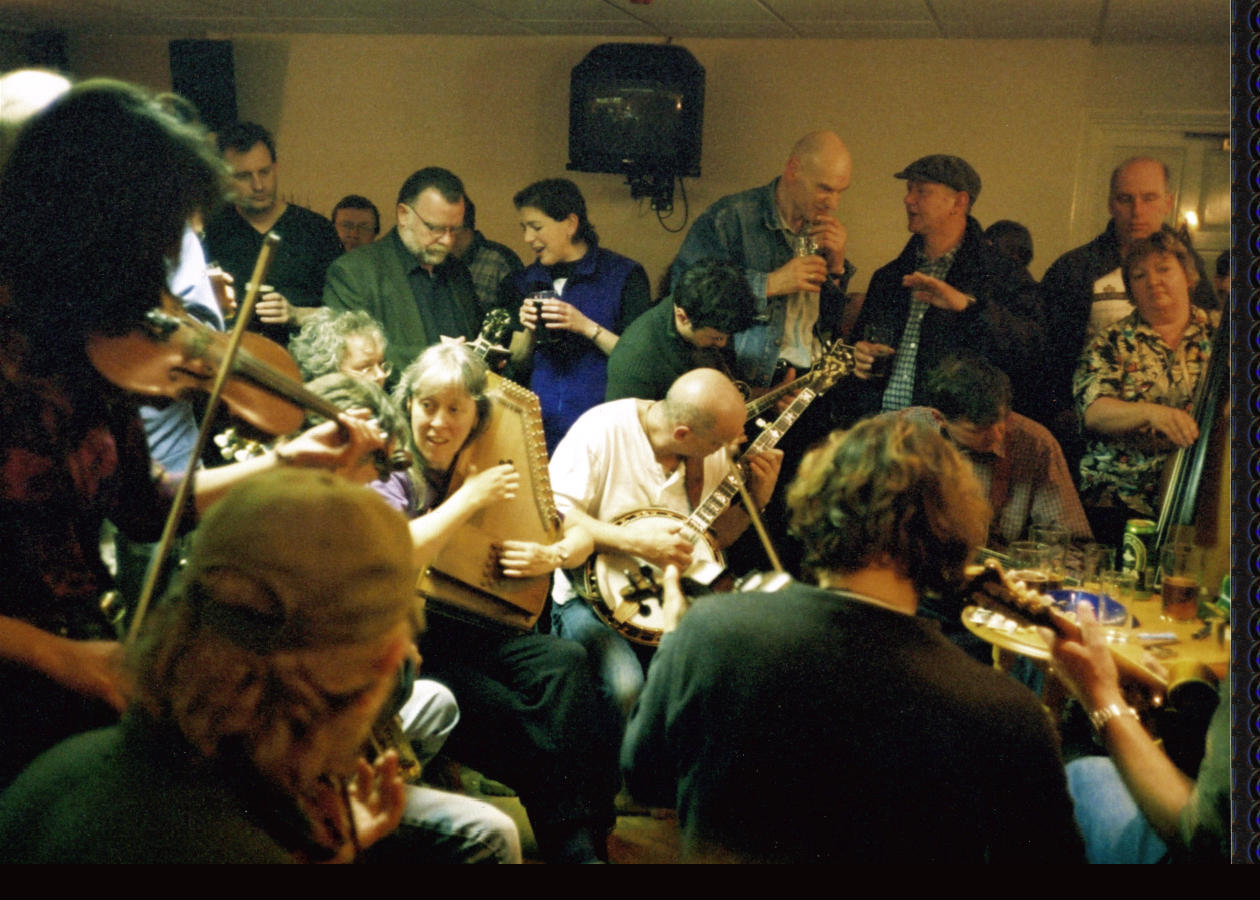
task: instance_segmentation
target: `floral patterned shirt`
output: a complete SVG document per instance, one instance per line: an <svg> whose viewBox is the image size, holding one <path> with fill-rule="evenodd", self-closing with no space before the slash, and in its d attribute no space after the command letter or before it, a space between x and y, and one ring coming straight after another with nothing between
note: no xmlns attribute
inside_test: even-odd
<svg viewBox="0 0 1260 900"><path fill-rule="evenodd" d="M1194 389L1207 366L1219 314L1191 306L1190 317L1180 342L1174 350L1134 311L1094 337L1084 349L1073 380L1073 396L1082 421L1086 409L1099 397L1111 397L1128 402L1146 401L1192 411ZM1080 462L1081 496L1087 506L1126 506L1144 515L1155 516L1159 505L1158 492L1163 465L1175 446L1163 436L1144 429L1120 436L1093 436Z"/></svg>

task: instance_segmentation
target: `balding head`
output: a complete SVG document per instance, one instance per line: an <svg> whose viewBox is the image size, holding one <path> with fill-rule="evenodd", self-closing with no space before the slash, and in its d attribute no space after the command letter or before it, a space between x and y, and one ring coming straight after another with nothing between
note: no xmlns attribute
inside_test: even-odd
<svg viewBox="0 0 1260 900"><path fill-rule="evenodd" d="M1150 157L1138 156L1127 159L1114 170L1111 177L1108 207L1115 225L1116 235L1123 248L1158 231L1172 211L1175 199L1169 189L1169 170L1164 162Z"/></svg>
<svg viewBox="0 0 1260 900"><path fill-rule="evenodd" d="M1109 184L1109 193L1114 194L1121 180L1136 170L1142 170L1161 179L1166 191L1170 178L1170 172L1166 163L1149 156L1133 156L1123 161L1112 171Z"/></svg>
<svg viewBox="0 0 1260 900"><path fill-rule="evenodd" d="M820 130L809 133L799 139L793 147L789 158L798 160L807 165L830 165L842 160L849 161L850 157L848 149L840 137L832 131Z"/></svg>
<svg viewBox="0 0 1260 900"><path fill-rule="evenodd" d="M833 214L838 207L841 195L850 185L852 162L848 149L838 135L830 131L815 131L804 136L793 147L776 195L776 200L784 217L793 230L798 230L802 224L814 222L818 217Z"/></svg>
<svg viewBox="0 0 1260 900"><path fill-rule="evenodd" d="M680 445L675 451L680 455L693 457L704 456L741 438L745 416L744 400L729 378L715 369L702 368L690 371L679 377L670 388L663 403L663 409L673 440Z"/></svg>

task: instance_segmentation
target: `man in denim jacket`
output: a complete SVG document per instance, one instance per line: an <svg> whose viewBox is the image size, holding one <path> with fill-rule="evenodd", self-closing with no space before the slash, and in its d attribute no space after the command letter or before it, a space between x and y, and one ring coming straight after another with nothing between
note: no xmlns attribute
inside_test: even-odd
<svg viewBox="0 0 1260 900"><path fill-rule="evenodd" d="M780 358L800 373L810 367L823 348L817 332L836 331L844 307L846 286L856 268L845 258L847 231L833 215L851 177L851 157L843 141L831 131L818 131L801 138L792 149L783 174L769 184L722 198L705 211L692 226L672 266L672 288L676 288L688 268L705 259L721 259L743 267L757 301L758 322L733 337L741 378L756 387L769 385ZM814 252L798 256L793 253L798 244Z"/></svg>

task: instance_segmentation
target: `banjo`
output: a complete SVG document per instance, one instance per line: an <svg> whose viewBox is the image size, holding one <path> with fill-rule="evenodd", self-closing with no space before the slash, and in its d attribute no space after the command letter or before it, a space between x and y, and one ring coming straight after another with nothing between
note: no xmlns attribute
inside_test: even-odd
<svg viewBox="0 0 1260 900"><path fill-rule="evenodd" d="M750 443L731 472L688 516L663 508L643 509L624 514L613 521L617 526L643 520L681 525L681 536L693 545L692 563L683 574L683 582L702 589L712 584L725 568L724 558L710 536L709 529L737 495L742 482L739 466L751 457L773 448L812 402L854 368L853 348L838 340L832 343L807 378L792 383L801 392L783 412ZM664 616L661 600L661 569L631 554L617 551L597 554L589 559L574 583L599 617L626 639L649 646L657 646L663 634Z"/></svg>

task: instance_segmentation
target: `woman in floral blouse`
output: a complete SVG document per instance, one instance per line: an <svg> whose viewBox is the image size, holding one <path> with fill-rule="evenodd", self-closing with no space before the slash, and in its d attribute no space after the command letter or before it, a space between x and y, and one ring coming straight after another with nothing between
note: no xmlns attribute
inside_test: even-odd
<svg viewBox="0 0 1260 900"><path fill-rule="evenodd" d="M1193 445L1200 431L1191 413L1194 390L1207 366L1219 314L1192 305L1189 298L1200 272L1194 250L1168 226L1133 245L1122 271L1125 285L1137 309L1096 336L1085 348L1074 377L1074 397L1090 442L1080 464L1081 497L1099 540L1118 543L1126 518L1158 516L1160 475L1167 456L1177 448Z"/></svg>

